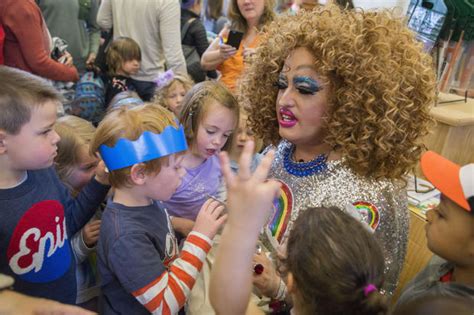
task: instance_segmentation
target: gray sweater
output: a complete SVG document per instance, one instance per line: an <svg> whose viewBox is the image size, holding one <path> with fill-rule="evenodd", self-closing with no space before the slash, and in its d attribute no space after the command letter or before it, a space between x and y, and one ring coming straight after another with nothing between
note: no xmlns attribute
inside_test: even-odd
<svg viewBox="0 0 474 315"><path fill-rule="evenodd" d="M138 1L128 0L102 0L97 17L97 21L100 26L105 29L109 29L113 26L114 38L124 36L132 38L139 44L142 54L142 61L141 68L137 75L131 77L134 79L145 81L152 81L156 76L165 71L165 64L167 69L173 69L174 72L187 73L185 59L181 48L180 19L180 7L179 0L142 0Z"/></svg>
<svg viewBox="0 0 474 315"><path fill-rule="evenodd" d="M97 53L100 39L100 30L96 20L99 4L99 0L91 0L91 6L87 20L83 20L79 19L79 0L38 0L38 4L42 12L52 37L59 37L65 40L68 44L68 50L74 58L74 64L81 73L85 70L85 63L90 53Z"/></svg>

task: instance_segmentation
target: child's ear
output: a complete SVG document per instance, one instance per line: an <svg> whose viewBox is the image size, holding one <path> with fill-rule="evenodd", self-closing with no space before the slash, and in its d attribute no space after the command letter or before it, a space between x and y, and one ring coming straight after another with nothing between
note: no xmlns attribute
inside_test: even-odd
<svg viewBox="0 0 474 315"><path fill-rule="evenodd" d="M4 130L0 130L0 154L5 154L7 150L6 145L6 135L7 135L5 131Z"/></svg>
<svg viewBox="0 0 474 315"><path fill-rule="evenodd" d="M131 168L130 173L130 177L133 184L137 185L141 185L145 184L146 180L145 164L143 163L137 163L139 164L134 164Z"/></svg>
<svg viewBox="0 0 474 315"><path fill-rule="evenodd" d="M287 276L287 280L286 284L287 284L288 293L293 294L294 294L296 290L296 286L294 280L293 274L290 272L288 272Z"/></svg>

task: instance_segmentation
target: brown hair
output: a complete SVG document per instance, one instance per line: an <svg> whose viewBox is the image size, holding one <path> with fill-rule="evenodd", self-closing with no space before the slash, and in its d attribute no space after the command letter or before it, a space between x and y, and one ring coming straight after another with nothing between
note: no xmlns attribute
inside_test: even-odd
<svg viewBox="0 0 474 315"><path fill-rule="evenodd" d="M57 132L61 139L58 144L57 155L55 159L55 166L59 177L72 192L74 187L70 187L67 180L71 174L72 168L79 164L78 157L80 148L85 145L89 145L95 133L95 128L92 123L79 117L70 115L66 115L58 119L54 127L55 131Z"/></svg>
<svg viewBox="0 0 474 315"><path fill-rule="evenodd" d="M140 47L136 41L131 38L125 37L120 37L112 41L112 42L107 50L106 59L106 63L108 67L108 71L110 76L116 75L123 65L123 63L128 61L135 60L141 61L141 51Z"/></svg>
<svg viewBox="0 0 474 315"><path fill-rule="evenodd" d="M359 175L380 178L399 179L415 166L424 147L422 138L427 134L432 121L429 111L435 97L435 79L431 57L421 51L421 45L402 21L394 18L388 11L368 12L340 9L335 4L292 16L282 16L266 28L254 57L242 76L239 93L242 104L251 104L249 118L252 129L267 143L277 143L280 139L275 107L278 91L275 85L284 63L290 52L299 47L305 47L313 56L320 76L328 79L332 93L328 100L328 113L324 125L326 133L325 142L340 151L347 165Z"/></svg>
<svg viewBox="0 0 474 315"><path fill-rule="evenodd" d="M321 314L350 314L357 315L386 314L388 307L388 300L377 290L373 291L366 296L364 290L367 285L371 284L380 289L383 283L384 271L384 260L381 248L374 237L355 219L335 207L326 208L319 207L307 209L299 215L289 236L287 257L284 261L284 266L287 271L292 273L296 287L295 301L304 314L312 315Z"/></svg>
<svg viewBox="0 0 474 315"><path fill-rule="evenodd" d="M184 128L189 147L192 149L195 138L196 138L199 125L205 116L207 107L213 100L217 102L234 113L236 124L239 122L239 106L237 101L233 94L222 84L214 81L205 81L195 85L188 91L183 100L182 107L179 119ZM222 149L227 150L231 145L231 138L230 137Z"/></svg>
<svg viewBox="0 0 474 315"><path fill-rule="evenodd" d="M91 153L96 154L101 145L106 145L112 148L120 138L128 139L134 141L145 131L150 131L154 133L160 133L168 126L178 127L175 121L174 115L166 109L160 106L141 105L131 108L121 107L108 113L99 125L90 146ZM114 170L109 172L109 180L111 185L116 188L131 186L130 175L131 166L121 169ZM161 163L169 161L167 157L162 157L145 162L145 173L158 173L161 168Z"/></svg>
<svg viewBox="0 0 474 315"><path fill-rule="evenodd" d="M45 80L28 72L13 68L4 66L0 66L0 130L3 130L12 135L19 133L23 125L30 121L31 117L32 109L42 106L48 101L60 103L62 99L61 95L56 91L52 85Z"/></svg>
<svg viewBox="0 0 474 315"><path fill-rule="evenodd" d="M248 27L247 22L240 11L236 0L231 0L229 4L228 13L228 18L231 20L232 28L240 31L245 33L248 31ZM258 29L268 24L274 20L276 15L273 9L275 5L274 0L255 0L258 1L264 1L264 9L261 17L259 22Z"/></svg>
<svg viewBox="0 0 474 315"><path fill-rule="evenodd" d="M207 1L207 6L205 9L205 13L206 17L216 20L222 15L223 5L223 0L209 0L211 1Z"/></svg>

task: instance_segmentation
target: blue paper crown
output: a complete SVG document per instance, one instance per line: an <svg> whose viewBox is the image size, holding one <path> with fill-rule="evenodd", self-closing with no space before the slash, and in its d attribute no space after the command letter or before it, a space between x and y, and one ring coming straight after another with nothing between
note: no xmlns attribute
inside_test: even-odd
<svg viewBox="0 0 474 315"><path fill-rule="evenodd" d="M187 150L187 144L183 126L180 124L178 129L170 125L165 128L162 133L158 134L148 131L143 132L138 139L133 141L125 138L120 138L113 148L106 145L100 145L99 151L102 158L109 171L120 169L131 166L135 164L148 161L173 154L179 152Z"/></svg>

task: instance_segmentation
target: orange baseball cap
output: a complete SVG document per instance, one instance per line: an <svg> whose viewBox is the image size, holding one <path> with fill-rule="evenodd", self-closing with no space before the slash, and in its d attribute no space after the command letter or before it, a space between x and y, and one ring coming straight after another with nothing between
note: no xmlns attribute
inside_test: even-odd
<svg viewBox="0 0 474 315"><path fill-rule="evenodd" d="M464 209L472 213L474 212L474 163L468 164L462 167L443 157L432 151L426 151L421 158L421 167L424 175L439 191Z"/></svg>

